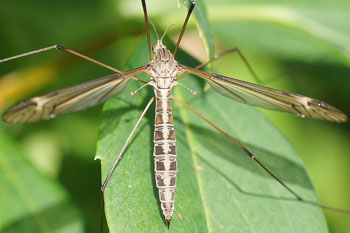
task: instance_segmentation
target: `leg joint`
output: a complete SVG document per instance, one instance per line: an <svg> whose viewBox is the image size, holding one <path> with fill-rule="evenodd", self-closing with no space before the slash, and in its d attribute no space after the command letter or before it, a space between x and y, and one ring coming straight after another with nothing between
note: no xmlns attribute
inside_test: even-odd
<svg viewBox="0 0 350 233"><path fill-rule="evenodd" d="M64 50L66 50L66 48L58 44L56 44L53 46L57 49Z"/></svg>

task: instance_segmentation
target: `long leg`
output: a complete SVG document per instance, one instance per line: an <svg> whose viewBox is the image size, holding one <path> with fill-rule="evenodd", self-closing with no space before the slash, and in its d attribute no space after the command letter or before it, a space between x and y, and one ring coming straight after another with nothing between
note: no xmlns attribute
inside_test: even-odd
<svg viewBox="0 0 350 233"><path fill-rule="evenodd" d="M185 19L185 21L183 25L182 29L177 41L176 46L174 50L173 55L175 57L180 43L186 28L188 21L195 6L195 2L193 1L191 1L191 5L188 11L188 13Z"/></svg>
<svg viewBox="0 0 350 233"><path fill-rule="evenodd" d="M217 60L223 57L223 56L237 52L239 56L242 60L246 66L252 76L257 83L261 83L261 80L257 75L248 61L243 54L239 49L240 48L234 48L227 50L217 55L206 62L199 65L194 68L196 69L200 69ZM186 73L183 74L177 77L177 81L178 80L182 78L188 74Z"/></svg>
<svg viewBox="0 0 350 233"><path fill-rule="evenodd" d="M146 113L153 102L154 101L154 97L152 97L152 98L147 105L135 125L127 139L114 163L107 176L101 188L101 212L100 231L102 233L103 231L103 226L104 220L103 222L104 212L104 192L113 173L125 150L129 143L132 137L140 123Z"/></svg>
<svg viewBox="0 0 350 233"><path fill-rule="evenodd" d="M145 0L141 0L144 14L146 29L148 45L149 58L150 62L152 60L151 47L150 36L149 23L147 10Z"/></svg>
<svg viewBox="0 0 350 233"><path fill-rule="evenodd" d="M103 233L104 216L104 194L105 193L101 192L101 200L100 207L101 211L100 212L100 233Z"/></svg>
<svg viewBox="0 0 350 233"><path fill-rule="evenodd" d="M240 143L220 128L208 119L206 118L195 110L174 96L170 97L175 100L177 102L181 104L205 121L214 128L239 147L252 159L271 176L292 194L296 197L297 200L313 205L318 206L322 208L331 210L347 214L350 214L350 211L336 208L317 203L317 202L306 200L304 199L294 191L287 185L281 180L259 160L257 159L253 153L252 153Z"/></svg>
<svg viewBox="0 0 350 233"><path fill-rule="evenodd" d="M149 108L153 102L154 101L154 97L152 97L152 98L147 105L141 115L131 132L127 139L114 163L107 176L101 188L101 191L104 192L113 173L124 152L130 141L138 126Z"/></svg>
<svg viewBox="0 0 350 233"><path fill-rule="evenodd" d="M55 45L44 48L24 53L14 56L3 59L0 60L0 64L1 63L19 58L47 51L54 49L58 49L69 53L76 56L83 58L83 59L91 62L101 66L110 70L117 73L122 73L122 71L98 61L94 59L75 51L64 47L60 45L57 44ZM144 81L139 79L135 77L132 77L133 79L142 83L146 83Z"/></svg>
<svg viewBox="0 0 350 233"><path fill-rule="evenodd" d="M0 60L0 64L1 63L12 60L22 57L47 51L54 49L58 49L69 53L82 58L89 61L106 68L113 71L117 73L118 73L122 72L115 68L98 61L89 57L79 53L75 51L56 44L56 45L51 46L44 48L28 52Z"/></svg>

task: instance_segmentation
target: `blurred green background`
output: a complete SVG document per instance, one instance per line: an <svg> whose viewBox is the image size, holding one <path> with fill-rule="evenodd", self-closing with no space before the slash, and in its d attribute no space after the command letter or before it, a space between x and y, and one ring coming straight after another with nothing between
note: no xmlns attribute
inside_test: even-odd
<svg viewBox="0 0 350 233"><path fill-rule="evenodd" d="M205 2L208 13L215 54L234 47L239 47L258 74L263 84L320 99L339 108L349 115L350 83L349 75L350 53L350 2L338 0L330 2L325 0L289 1L253 1L209 0ZM64 215L56 224L65 223L67 232L95 232L99 230L100 193L100 163L93 160L99 125L101 105L86 111L58 118L54 120L22 125L11 125L0 122L0 229L6 232L16 229L22 233L21 227L34 222L40 223L32 229L47 229L38 212L47 212L53 219ZM124 66L135 46L143 37L145 29L140 1L86 0L82 1L19 1L2 0L0 4L0 54L1 58L52 45L57 43L81 52L107 64L120 68ZM265 115L289 138L304 162L321 202L328 205L350 210L350 170L349 123L338 124L298 118L292 115L262 110ZM107 75L111 72L88 62L73 58L59 51L52 51L0 64L0 112L11 104L25 98ZM147 4L150 18L163 31L171 23L175 23L167 35L175 40L187 10L178 7L177 1L149 0ZM215 72L249 81L254 81L237 55L230 55L213 64ZM206 62L208 55L196 27L195 20L191 20L181 47L200 60ZM350 216L330 211L324 211L331 232L350 232ZM25 200L25 205L17 200Z"/></svg>

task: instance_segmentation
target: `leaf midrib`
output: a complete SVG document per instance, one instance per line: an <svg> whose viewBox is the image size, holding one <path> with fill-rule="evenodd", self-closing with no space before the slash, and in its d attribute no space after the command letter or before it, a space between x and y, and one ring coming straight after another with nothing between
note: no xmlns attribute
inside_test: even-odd
<svg viewBox="0 0 350 233"><path fill-rule="evenodd" d="M209 209L207 205L207 202L205 198L203 185L202 178L200 174L200 170L199 172L195 167L199 165L196 153L198 150L194 142L194 136L189 126L189 120L188 115L185 108L182 106L178 108L181 111L179 111L185 130L186 136L188 139L189 147L191 152L191 156L193 161L194 167L194 172L195 172L198 185L198 188L202 202L203 207L207 226L208 232L212 232L212 229L209 216ZM183 99L183 92L179 89L177 89L176 94L180 99Z"/></svg>

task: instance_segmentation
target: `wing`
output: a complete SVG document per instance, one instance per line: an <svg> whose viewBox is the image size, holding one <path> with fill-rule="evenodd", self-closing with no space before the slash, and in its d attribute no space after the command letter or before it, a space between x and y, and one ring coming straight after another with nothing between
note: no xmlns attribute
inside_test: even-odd
<svg viewBox="0 0 350 233"><path fill-rule="evenodd" d="M329 121L336 122L344 122L348 119L346 115L336 108L323 102L304 96L280 90L259 85L212 73L207 72L184 66L184 71L200 77L206 80L210 85L214 89L221 94L240 102L251 105L279 111L293 113L302 117L307 117Z"/></svg>
<svg viewBox="0 0 350 233"><path fill-rule="evenodd" d="M122 73L119 73L104 77L84 83L51 92L47 94L29 99L16 104L8 109L3 115L3 121L10 123L15 123L32 122L40 120L53 118L56 116L79 111L103 102L112 97L122 92L126 86L131 77L146 70L145 66Z"/></svg>

